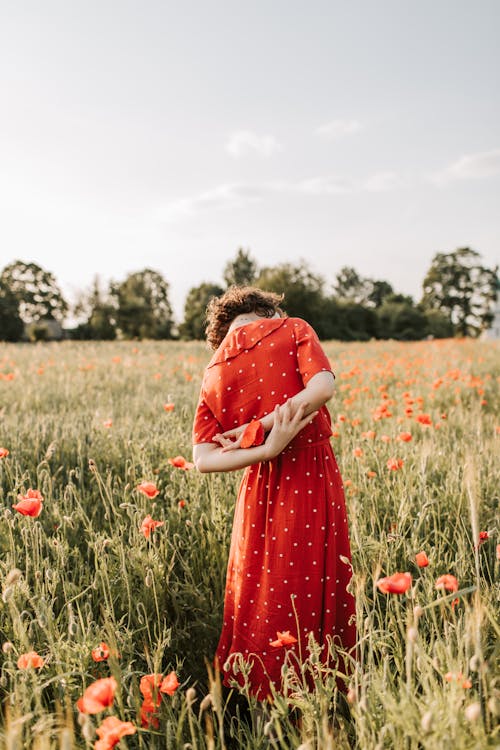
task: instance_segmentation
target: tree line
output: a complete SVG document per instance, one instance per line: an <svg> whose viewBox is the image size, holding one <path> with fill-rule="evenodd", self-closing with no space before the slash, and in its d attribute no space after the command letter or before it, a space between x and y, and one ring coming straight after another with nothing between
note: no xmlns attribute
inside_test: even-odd
<svg viewBox="0 0 500 750"><path fill-rule="evenodd" d="M185 302L183 320L177 325L169 299L169 284L162 274L149 268L130 274L121 282L111 281L105 286L96 275L89 289L82 291L71 308L65 299L53 274L34 263L16 261L6 266L0 274L0 340L9 341L68 338L84 340L141 339L204 339L206 305L211 297L220 295L231 285L254 285L266 290L284 294L283 307L288 315L302 317L314 327L321 339L353 340L386 339L417 340L429 337L477 336L491 324L493 303L496 298L498 269L484 266L480 254L470 248L459 248L451 253L436 253L423 281L421 298L417 303L411 296L398 293L387 280L362 277L353 267L342 267L329 289L324 277L313 272L305 260L260 268L248 249L239 248L234 258L227 262L223 271L224 286L207 281L190 289ZM79 322L71 328L62 328L69 312Z"/></svg>

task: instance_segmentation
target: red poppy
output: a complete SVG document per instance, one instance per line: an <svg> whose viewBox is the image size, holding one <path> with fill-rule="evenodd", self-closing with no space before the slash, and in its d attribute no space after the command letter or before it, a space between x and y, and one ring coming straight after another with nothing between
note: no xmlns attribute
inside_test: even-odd
<svg viewBox="0 0 500 750"><path fill-rule="evenodd" d="M455 576L448 574L444 574L437 579L435 583L435 589L443 589L454 592L458 590L458 582Z"/></svg>
<svg viewBox="0 0 500 750"><path fill-rule="evenodd" d="M0 459L5 457L9 455L9 450L5 448L1 447L0 448Z"/></svg>
<svg viewBox="0 0 500 750"><path fill-rule="evenodd" d="M403 466L404 462L402 459L398 458L389 458L386 464L388 469L394 471L395 471L399 469Z"/></svg>
<svg viewBox="0 0 500 750"><path fill-rule="evenodd" d="M370 470L368 472L367 470L367 475L369 478L373 478L377 476L377 472Z"/></svg>
<svg viewBox="0 0 500 750"><path fill-rule="evenodd" d="M92 659L96 662L104 661L109 658L109 648L105 642L101 642L98 647L94 648L91 652Z"/></svg>
<svg viewBox="0 0 500 750"><path fill-rule="evenodd" d="M247 448L260 445L264 442L264 429L260 420L252 420L246 427L242 435L241 444L240 442L241 448Z"/></svg>
<svg viewBox="0 0 500 750"><path fill-rule="evenodd" d="M38 490L34 490L30 488L24 496L20 494L18 496L19 503L12 505L13 508L23 515L34 517L38 517L42 510L43 506L42 504L44 499L42 495Z"/></svg>
<svg viewBox="0 0 500 750"><path fill-rule="evenodd" d="M166 412L170 412L174 410L175 406L175 404L171 402L168 402L163 404L163 407Z"/></svg>
<svg viewBox="0 0 500 750"><path fill-rule="evenodd" d="M168 458L168 463L177 468L185 470L189 470L194 468L194 463L188 461L182 456L180 455L173 458Z"/></svg>
<svg viewBox="0 0 500 750"><path fill-rule="evenodd" d="M20 669L26 669L30 668L39 669L44 665L44 661L42 657L38 655L36 651L30 651L19 656L17 663L17 667Z"/></svg>
<svg viewBox="0 0 500 750"><path fill-rule="evenodd" d="M357 447L353 449L353 456L356 457L361 457L363 454L363 450L359 447Z"/></svg>
<svg viewBox="0 0 500 750"><path fill-rule="evenodd" d="M460 684L462 688L467 689L472 687L472 682L468 679L464 678L462 672L452 673L454 672L449 672L444 675L444 679L449 682L455 681Z"/></svg>
<svg viewBox="0 0 500 750"><path fill-rule="evenodd" d="M178 501L178 507L181 509L185 507L186 507L186 501L183 499L182 499Z"/></svg>
<svg viewBox="0 0 500 750"><path fill-rule="evenodd" d="M428 414L420 414L416 416L416 421L423 425L432 425L432 421L430 415Z"/></svg>
<svg viewBox="0 0 500 750"><path fill-rule="evenodd" d="M150 482L142 482L141 484L137 485L136 489L147 496L150 499L154 499L159 493L159 491L154 483Z"/></svg>
<svg viewBox="0 0 500 750"><path fill-rule="evenodd" d="M479 544L480 544L485 541L489 538L489 535L487 531L480 531L479 534Z"/></svg>
<svg viewBox="0 0 500 750"><path fill-rule="evenodd" d="M117 683L114 677L100 679L88 686L83 695L76 703L78 710L83 713L90 714L95 714L104 710L113 704L115 694L117 687Z"/></svg>
<svg viewBox="0 0 500 750"><path fill-rule="evenodd" d="M429 560L425 552L421 551L422 552L417 553L415 557L416 562L419 567L424 567L428 566L429 562Z"/></svg>
<svg viewBox="0 0 500 750"><path fill-rule="evenodd" d="M412 439L412 434L409 432L401 432L398 437L398 439L404 442L410 442Z"/></svg>
<svg viewBox="0 0 500 750"><path fill-rule="evenodd" d="M159 688L160 692L165 693L171 696L175 693L180 684L175 671L171 671L168 675L164 677Z"/></svg>
<svg viewBox="0 0 500 750"><path fill-rule="evenodd" d="M112 419L108 419L103 421L103 426L106 428L111 428L113 424L113 423Z"/></svg>
<svg viewBox="0 0 500 750"><path fill-rule="evenodd" d="M153 520L150 514L148 514L141 524L141 531L147 539L149 537L152 530L153 532L155 528L163 526L165 522Z"/></svg>
<svg viewBox="0 0 500 750"><path fill-rule="evenodd" d="M108 716L96 730L96 732L100 739L95 744L95 750L110 750L118 744L123 736L128 735L132 735L136 733L137 729L131 722L124 722L113 716Z"/></svg>
<svg viewBox="0 0 500 750"><path fill-rule="evenodd" d="M291 635L289 631L277 631L277 640L271 642L270 645L275 648L292 645L298 641L293 635Z"/></svg>
<svg viewBox="0 0 500 750"><path fill-rule="evenodd" d="M379 579L376 584L380 591L384 593L388 593L403 594L412 586L412 575L408 572L403 573L396 573L390 576Z"/></svg>

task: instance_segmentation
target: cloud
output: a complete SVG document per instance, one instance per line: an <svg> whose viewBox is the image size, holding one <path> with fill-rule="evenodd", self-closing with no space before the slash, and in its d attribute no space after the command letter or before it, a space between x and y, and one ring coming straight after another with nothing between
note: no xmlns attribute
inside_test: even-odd
<svg viewBox="0 0 500 750"><path fill-rule="evenodd" d="M278 151L282 150L282 145L271 135L264 135L260 136L253 132L248 130L243 130L232 133L226 145L226 149L231 156L238 158L249 153L255 152L261 156L268 157Z"/></svg>
<svg viewBox="0 0 500 750"><path fill-rule="evenodd" d="M440 171L429 174L429 179L436 184L441 185L457 180L479 179L500 174L500 149L494 149L494 150L472 154L464 155Z"/></svg>
<svg viewBox="0 0 500 750"><path fill-rule="evenodd" d="M329 139L334 139L360 131L362 127L361 123L357 120L347 120L335 119L318 127L315 131L316 134Z"/></svg>
<svg viewBox="0 0 500 750"><path fill-rule="evenodd" d="M169 221L209 211L240 207L248 202L260 200L269 190L265 185L236 183L223 184L194 196L172 202L159 212L159 219Z"/></svg>

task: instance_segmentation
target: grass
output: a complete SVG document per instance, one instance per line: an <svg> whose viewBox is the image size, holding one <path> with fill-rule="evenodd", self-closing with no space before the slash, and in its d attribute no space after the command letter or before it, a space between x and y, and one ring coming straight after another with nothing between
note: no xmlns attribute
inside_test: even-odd
<svg viewBox="0 0 500 750"><path fill-rule="evenodd" d="M428 750L450 746L457 750L498 746L500 703L498 676L498 440L499 348L488 341L451 340L411 343L324 344L337 376L337 393L329 404L334 424L333 446L346 485L359 636L359 659L350 685L349 704L341 703L335 687L335 671L322 666L313 642L298 681L291 669L285 676L294 695L288 701L277 695L266 716L255 710L244 720L243 709L229 702L210 666L221 626L226 561L239 474L202 475L171 466L168 457L191 455L191 426L202 373L210 354L202 343L140 342L4 345L0 347L0 446L10 451L0 462L0 570L1 578L0 625L3 654L0 683L3 712L1 742L7 748L86 748L96 742L95 729L108 714L133 723L138 731L120 742L127 748L298 748L310 750L336 748ZM182 683L173 696L162 696L158 726L141 727L139 683L142 675L174 671ZM99 716L80 715L74 704L89 683L112 674L119 685L113 706ZM402 596L381 593L375 584L380 577L411 571L414 585ZM31 487L44 495L42 513L36 518L21 516L11 506ZM42 669L18 669L19 655L34 650L45 660ZM436 577L449 573L458 578L458 593L435 590ZM103 640L116 653L107 660L95 663L90 652ZM164 524L146 538L139 528L147 513ZM141 481L155 482L160 492L152 501L135 489ZM414 555L422 549L429 555L429 567L418 568ZM386 468L391 457L404 461L397 471ZM404 431L413 435L408 443L397 437ZM176 403L172 412L164 411L166 402ZM416 419L429 414L430 426ZM479 531L489 532L479 544Z"/></svg>

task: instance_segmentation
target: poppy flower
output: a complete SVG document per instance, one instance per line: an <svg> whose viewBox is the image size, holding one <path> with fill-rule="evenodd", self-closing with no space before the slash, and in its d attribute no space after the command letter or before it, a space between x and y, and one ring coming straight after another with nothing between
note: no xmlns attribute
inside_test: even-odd
<svg viewBox="0 0 500 750"><path fill-rule="evenodd" d="M34 517L38 517L42 510L43 506L42 504L44 499L40 491L29 488L25 496L19 494L18 497L19 503L12 505L13 508L23 515Z"/></svg>
<svg viewBox="0 0 500 750"><path fill-rule="evenodd" d="M412 439L412 434L409 432L401 432L398 437L398 439L404 442L410 442Z"/></svg>
<svg viewBox="0 0 500 750"><path fill-rule="evenodd" d="M382 434L380 438L382 441L387 443L391 441L391 437L385 434Z"/></svg>
<svg viewBox="0 0 500 750"><path fill-rule="evenodd" d="M485 541L489 538L489 535L487 531L480 531L479 534L479 544L480 544Z"/></svg>
<svg viewBox="0 0 500 750"><path fill-rule="evenodd" d="M108 429L112 427L113 423L112 419L108 419L103 421L103 426Z"/></svg>
<svg viewBox="0 0 500 750"><path fill-rule="evenodd" d="M145 699L141 705L140 713L141 725L144 728L153 728L158 729L160 725L159 718L155 713L156 711L155 707L149 699Z"/></svg>
<svg viewBox="0 0 500 750"><path fill-rule="evenodd" d="M180 455L173 458L168 458L168 463L177 468L179 468L187 471L194 468L194 463L188 461L182 456Z"/></svg>
<svg viewBox="0 0 500 750"><path fill-rule="evenodd" d="M454 672L449 672L444 675L444 679L448 682L452 682L454 681L461 685L462 688L467 689L472 687L472 682L468 679L464 678L462 672L452 673Z"/></svg>
<svg viewBox="0 0 500 750"><path fill-rule="evenodd" d="M166 412L170 412L174 410L175 406L175 404L171 402L168 402L163 404L163 407Z"/></svg>
<svg viewBox="0 0 500 750"><path fill-rule="evenodd" d="M98 647L97 647L91 651L91 655L93 660L97 662L103 661L109 658L109 648L105 642L101 642Z"/></svg>
<svg viewBox="0 0 500 750"><path fill-rule="evenodd" d="M76 703L78 709L81 713L94 714L101 712L113 704L117 683L114 677L100 679L88 686L83 695Z"/></svg>
<svg viewBox="0 0 500 750"><path fill-rule="evenodd" d="M372 430L370 430L361 433L361 437L364 439L374 439L376 436L376 432Z"/></svg>
<svg viewBox="0 0 500 750"><path fill-rule="evenodd" d="M384 593L388 593L403 594L412 586L412 575L408 572L403 573L396 573L390 576L379 579L376 584L380 591Z"/></svg>
<svg viewBox="0 0 500 750"><path fill-rule="evenodd" d="M152 531L156 528L164 525L164 522L160 521L153 520L150 514L148 514L141 524L141 531L147 539L149 537Z"/></svg>
<svg viewBox="0 0 500 750"><path fill-rule="evenodd" d="M458 590L458 582L456 577L450 574L444 574L437 579L435 583L435 589L444 589L453 592Z"/></svg>
<svg viewBox="0 0 500 750"><path fill-rule="evenodd" d="M165 693L171 696L175 693L180 684L175 671L171 671L168 675L164 677L159 688L160 692Z"/></svg>
<svg viewBox="0 0 500 750"><path fill-rule="evenodd" d="M161 701L161 697L159 694L159 688L163 679L161 674L149 674L142 677L140 681L139 688L146 701L153 703L153 693L156 688L156 705L160 705Z"/></svg>
<svg viewBox="0 0 500 750"><path fill-rule="evenodd" d="M278 648L284 646L288 646L292 645L298 641L293 635L291 635L289 631L285 631L281 632L277 631L277 640L271 642L270 645L273 647Z"/></svg>
<svg viewBox="0 0 500 750"><path fill-rule="evenodd" d="M178 501L178 507L181 509L185 507L186 507L186 501L183 499L182 499Z"/></svg>
<svg viewBox="0 0 500 750"><path fill-rule="evenodd" d="M370 470L368 472L367 470L367 475L369 478L373 478L377 476L377 472Z"/></svg>
<svg viewBox="0 0 500 750"><path fill-rule="evenodd" d="M419 567L424 567L428 566L429 562L429 560L425 552L421 551L422 552L417 553L415 557L416 562Z"/></svg>
<svg viewBox="0 0 500 750"><path fill-rule="evenodd" d="M398 458L391 458L387 461L386 465L389 470L394 471L398 470L403 467L404 462L402 459Z"/></svg>
<svg viewBox="0 0 500 750"><path fill-rule="evenodd" d="M430 415L428 414L420 414L416 416L416 421L423 425L432 425L432 421Z"/></svg>
<svg viewBox="0 0 500 750"><path fill-rule="evenodd" d="M363 450L359 447L357 447L353 449L353 456L356 457L361 457L363 454Z"/></svg>
<svg viewBox="0 0 500 750"><path fill-rule="evenodd" d="M122 737L126 735L132 735L136 733L137 729L130 721L126 722L121 721L115 716L108 716L96 730L96 734L101 738L95 744L95 750L109 750L117 745Z"/></svg>
<svg viewBox="0 0 500 750"><path fill-rule="evenodd" d="M240 442L241 448L247 448L260 445L264 442L264 429L260 420L254 419L246 427L242 435L241 444Z"/></svg>
<svg viewBox="0 0 500 750"><path fill-rule="evenodd" d="M17 667L20 669L26 669L30 668L39 669L44 665L44 661L42 657L38 655L36 651L30 651L19 656L17 663Z"/></svg>
<svg viewBox="0 0 500 750"><path fill-rule="evenodd" d="M137 485L136 489L145 495L150 499L154 499L159 493L159 491L154 483L150 482L142 482L141 484Z"/></svg>
<svg viewBox="0 0 500 750"><path fill-rule="evenodd" d="M9 455L9 450L5 448L1 447L0 448L0 459L5 457Z"/></svg>

